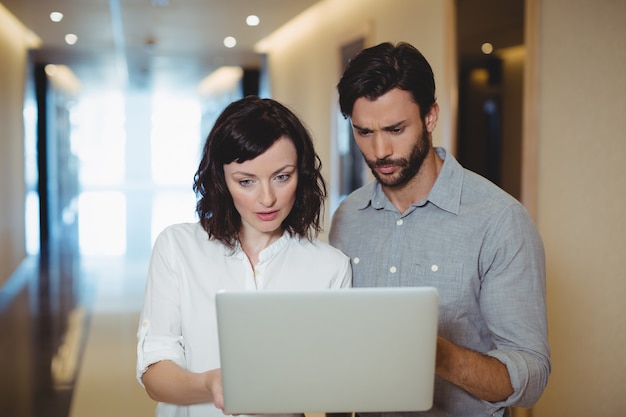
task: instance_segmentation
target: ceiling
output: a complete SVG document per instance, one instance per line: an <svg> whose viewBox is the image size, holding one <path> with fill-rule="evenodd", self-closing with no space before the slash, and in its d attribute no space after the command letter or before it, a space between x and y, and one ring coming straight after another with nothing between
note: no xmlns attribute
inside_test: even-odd
<svg viewBox="0 0 626 417"><path fill-rule="evenodd" d="M252 50L257 42L318 1L314 0L60 0L0 0L3 5L42 40L42 45L34 54L35 60L44 63L65 64L77 76L84 88L105 88L122 85L132 89L162 88L167 89L195 89L201 80L220 66L229 65L259 68L260 56ZM260 24L254 27L246 26L245 19L250 13L260 17ZM225 36L235 36L238 45L230 49L222 45ZM65 18L59 23L51 22L49 15L54 11L62 12ZM78 35L78 41L72 46L66 44L64 38L69 32Z"/></svg>
<svg viewBox="0 0 626 417"><path fill-rule="evenodd" d="M83 88L107 88L121 85L130 89L159 89L195 90L201 80L220 66L229 65L258 68L261 64L261 58L253 49L256 43L317 2L315 0L28 0L0 0L3 5L42 40L42 45L33 55L37 62L67 65L80 80ZM458 12L457 25L460 56L473 56L479 53L481 43L489 39L496 48L523 43L523 16L524 0L456 0ZM258 15L261 21L260 25L253 27L246 26L245 19L250 14ZM225 36L236 36L237 46L231 49L224 47L223 40ZM68 32L78 35L78 42L72 46L65 44L64 37ZM59 11L65 14L61 22L53 23L49 17L51 11Z"/></svg>

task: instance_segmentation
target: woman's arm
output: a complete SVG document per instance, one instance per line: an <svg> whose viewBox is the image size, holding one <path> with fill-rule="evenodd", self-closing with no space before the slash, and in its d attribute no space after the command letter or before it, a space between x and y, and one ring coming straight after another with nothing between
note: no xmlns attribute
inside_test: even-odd
<svg viewBox="0 0 626 417"><path fill-rule="evenodd" d="M200 403L214 402L216 407L223 410L223 400L221 376L221 369L216 369L200 373L193 373L186 370L171 361L163 360L149 366L147 370L141 377L149 397L157 401L174 404L185 405Z"/></svg>

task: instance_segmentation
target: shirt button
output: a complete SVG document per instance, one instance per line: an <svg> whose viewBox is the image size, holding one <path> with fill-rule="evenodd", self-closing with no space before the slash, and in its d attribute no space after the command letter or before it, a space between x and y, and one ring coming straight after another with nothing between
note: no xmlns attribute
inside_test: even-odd
<svg viewBox="0 0 626 417"><path fill-rule="evenodd" d="M353 261L354 264L358 264L360 261L361 260L357 257L356 256L353 260Z"/></svg>
<svg viewBox="0 0 626 417"><path fill-rule="evenodd" d="M399 226L403 225L403 221L404 220L400 219L398 220L397 220L396 224Z"/></svg>
<svg viewBox="0 0 626 417"><path fill-rule="evenodd" d="M433 272L437 272L439 268L438 265L432 265L431 267L431 271Z"/></svg>
<svg viewBox="0 0 626 417"><path fill-rule="evenodd" d="M392 273L396 273L397 272L397 268L395 266L391 266L393 267L390 267L389 271Z"/></svg>

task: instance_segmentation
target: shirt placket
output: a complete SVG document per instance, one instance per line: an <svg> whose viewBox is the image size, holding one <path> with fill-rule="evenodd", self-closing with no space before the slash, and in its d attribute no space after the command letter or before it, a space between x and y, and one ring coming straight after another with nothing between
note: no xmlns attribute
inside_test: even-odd
<svg viewBox="0 0 626 417"><path fill-rule="evenodd" d="M254 269L246 256L241 259L244 265L245 277L244 283L245 287L245 290L255 290L258 288L257 277L256 278L257 273L255 267Z"/></svg>
<svg viewBox="0 0 626 417"><path fill-rule="evenodd" d="M392 237L390 240L391 244L389 262L386 266L387 286L392 287L400 286L400 275L406 272L402 270L400 259L397 255L401 252L401 241L405 238L404 234L405 226L403 218L394 216L392 220L393 224L391 228L392 232Z"/></svg>

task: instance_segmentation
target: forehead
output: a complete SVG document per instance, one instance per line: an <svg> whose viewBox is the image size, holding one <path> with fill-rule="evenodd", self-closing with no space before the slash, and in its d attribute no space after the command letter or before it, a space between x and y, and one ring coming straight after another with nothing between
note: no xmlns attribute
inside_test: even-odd
<svg viewBox="0 0 626 417"><path fill-rule="evenodd" d="M385 126L393 124L403 120L410 120L420 115L418 104L413 101L410 92L396 88L391 90L374 100L370 100L364 97L357 99L354 105L351 117L353 124L363 127L373 124Z"/></svg>
<svg viewBox="0 0 626 417"><path fill-rule="evenodd" d="M296 165L297 161L297 152L295 146L290 138L286 136L283 136L277 140L264 152L252 159L240 163L234 162L224 165L225 172L244 171L248 173L256 173L273 172L273 170L281 168L287 165Z"/></svg>

